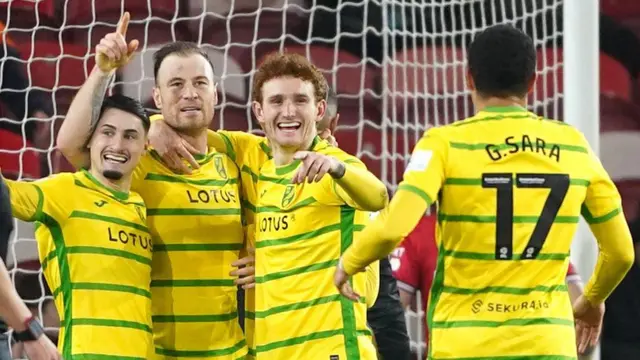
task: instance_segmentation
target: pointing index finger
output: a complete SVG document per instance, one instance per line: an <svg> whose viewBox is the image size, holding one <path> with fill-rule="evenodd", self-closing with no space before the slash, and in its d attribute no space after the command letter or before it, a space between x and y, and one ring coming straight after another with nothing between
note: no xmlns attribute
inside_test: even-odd
<svg viewBox="0 0 640 360"><path fill-rule="evenodd" d="M117 32L123 36L124 37L126 37L126 34L128 27L130 19L130 14L129 12L125 12L121 18L117 26Z"/></svg>

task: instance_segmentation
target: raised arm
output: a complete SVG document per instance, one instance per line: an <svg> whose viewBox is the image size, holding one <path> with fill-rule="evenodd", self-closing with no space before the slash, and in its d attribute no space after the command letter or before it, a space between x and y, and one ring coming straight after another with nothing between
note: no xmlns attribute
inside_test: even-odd
<svg viewBox="0 0 640 360"><path fill-rule="evenodd" d="M92 128L98 121L102 104L108 85L116 70L127 63L133 55L138 46L138 40L133 40L127 45L125 38L130 16L127 11L121 19L116 31L106 35L96 47L96 53L95 57L96 65L83 85L74 98L61 127L57 139L57 146L70 163L77 168L87 167L89 163L89 155L85 148L87 141L90 136Z"/></svg>

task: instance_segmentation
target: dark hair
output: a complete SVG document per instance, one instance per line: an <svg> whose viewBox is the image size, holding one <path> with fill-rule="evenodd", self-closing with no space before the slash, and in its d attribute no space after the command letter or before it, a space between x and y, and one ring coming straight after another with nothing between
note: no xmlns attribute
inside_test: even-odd
<svg viewBox="0 0 640 360"><path fill-rule="evenodd" d="M299 54L293 53L287 53L286 50L283 54L278 52L269 54L260 65L254 75L252 93L252 100L262 103L262 88L265 83L275 78L284 77L292 77L313 83L315 101L320 101L326 99L327 84L326 80L318 68L314 65L305 57Z"/></svg>
<svg viewBox="0 0 640 360"><path fill-rule="evenodd" d="M329 86L327 84L327 92L326 96L327 108L325 114L325 118L330 118L330 119L335 117L338 111L338 100L336 92Z"/></svg>
<svg viewBox="0 0 640 360"><path fill-rule="evenodd" d="M206 59L211 66L212 70L215 74L215 68L207 53L203 50L196 43L184 41L176 41L163 46L155 52L153 56L154 64L154 78L157 82L158 72L160 67L165 58L173 54L180 56L186 56L196 54L201 56Z"/></svg>
<svg viewBox="0 0 640 360"><path fill-rule="evenodd" d="M521 31L509 25L502 24L489 27L476 36L468 51L468 65L476 90L481 96L505 98L512 96L524 97L528 91L528 87L536 72L536 50L532 39Z"/></svg>
<svg viewBox="0 0 640 360"><path fill-rule="evenodd" d="M150 120L142 104L138 101L134 99L124 95L118 94L114 94L104 99L101 107L100 114L100 119L105 111L111 108L119 109L120 110L134 115L138 117L142 122L145 132L148 132L150 125Z"/></svg>

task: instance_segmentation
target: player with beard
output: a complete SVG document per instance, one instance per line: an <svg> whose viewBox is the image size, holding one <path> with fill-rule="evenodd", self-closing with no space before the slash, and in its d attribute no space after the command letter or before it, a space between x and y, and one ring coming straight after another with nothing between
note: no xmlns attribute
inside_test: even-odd
<svg viewBox="0 0 640 360"><path fill-rule="evenodd" d="M217 152L207 146L207 130L212 120L217 99L213 65L206 54L195 43L173 42L159 49L154 56L154 100L167 122L184 136L190 149L195 152L196 169L187 174L177 174L170 170L153 149L143 156L133 175L132 189L139 192L148 207L147 224L154 240L151 288L154 339L157 359L208 358L236 360L247 354L246 341L237 320L236 278L229 274L243 247L244 236L241 215L238 169L228 156ZM96 66L74 100L58 136L58 147L76 167L87 164L87 155L81 145L83 134L88 134L97 99L103 97L109 82L117 69L127 64L138 46L137 40L126 42L126 31L130 15L125 12L116 31L105 36L96 48Z"/></svg>
<svg viewBox="0 0 640 360"><path fill-rule="evenodd" d="M218 150L230 156L241 170L243 212L246 223L247 243L251 247L255 247L255 226L256 204L258 200L258 194L257 183L261 167L272 158L273 154L270 139L245 132L220 130L216 131L208 130L208 144ZM166 164L175 171L188 173L193 170L187 164L196 162L191 155L193 149L188 143L188 137L176 131L169 122L165 122L162 115L153 115L151 119L150 141L157 153L161 155ZM239 278L238 283L244 284L246 316L244 320L244 328L245 336L249 345L249 356L256 355L254 332L254 323L256 319L254 279L253 273L255 269L254 258L249 256L233 263L238 269L230 274ZM380 278L380 269L377 262L366 268L366 303L369 308L373 306L379 292ZM323 128L319 133L319 137L335 145L335 140L332 135L338 117L327 123L324 118L318 122L318 126ZM254 90L253 97L258 99L261 95L259 91ZM315 174L307 175L313 181ZM326 81L323 81L322 87L326 88Z"/></svg>
<svg viewBox="0 0 640 360"><path fill-rule="evenodd" d="M39 257L46 280L51 288L61 322L58 347L64 358L117 358L146 359L153 354L151 326L151 296L150 292L152 247L151 238L146 223L146 208L140 195L131 191L132 174L145 150L149 121L141 103L121 95L114 95L104 100L97 116L99 120L90 131L90 138L86 147L91 159L88 169L73 173L62 173L30 183L6 180L10 193L13 215L24 221L37 222L36 238L38 245ZM18 340L32 340L42 335L42 329L31 316L26 323L28 331L18 334Z"/></svg>

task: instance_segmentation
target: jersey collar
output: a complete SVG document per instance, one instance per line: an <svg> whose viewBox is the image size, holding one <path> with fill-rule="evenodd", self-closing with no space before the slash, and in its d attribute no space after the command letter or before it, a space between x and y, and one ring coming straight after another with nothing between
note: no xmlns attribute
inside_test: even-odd
<svg viewBox="0 0 640 360"><path fill-rule="evenodd" d="M84 169L79 172L87 179L88 179L93 186L91 187L96 190L106 194L118 200L126 201L129 197L129 193L115 190L108 187L103 184L91 174L91 173Z"/></svg>
<svg viewBox="0 0 640 360"><path fill-rule="evenodd" d="M275 170L277 175L285 175L295 170L301 162L300 160L296 160L285 166L276 167ZM315 151L319 150L320 145L324 143L319 137L320 136L315 136L310 146L309 145L308 151Z"/></svg>
<svg viewBox="0 0 640 360"><path fill-rule="evenodd" d="M494 106L486 107L479 112L503 113L526 112L530 112L526 108L519 106L513 105L515 106Z"/></svg>

